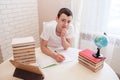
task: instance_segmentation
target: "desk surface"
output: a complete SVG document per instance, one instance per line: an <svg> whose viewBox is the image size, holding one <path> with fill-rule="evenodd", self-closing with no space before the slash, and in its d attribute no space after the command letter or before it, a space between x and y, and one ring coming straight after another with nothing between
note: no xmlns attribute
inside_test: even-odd
<svg viewBox="0 0 120 80"><path fill-rule="evenodd" d="M62 64L61 64L51 67L43 69L41 69L44 75L45 75L45 79L43 80L119 80L119 79L116 74L108 64L104 63L104 67L99 71L95 73L85 67L80 64L79 64L77 60L70 62ZM7 59L6 61L1 64L0 65L0 72L1 72L0 76L0 80L22 80L20 79L16 79L12 76L14 72L15 68ZM40 49L38 47L36 50L36 53L39 53Z"/></svg>

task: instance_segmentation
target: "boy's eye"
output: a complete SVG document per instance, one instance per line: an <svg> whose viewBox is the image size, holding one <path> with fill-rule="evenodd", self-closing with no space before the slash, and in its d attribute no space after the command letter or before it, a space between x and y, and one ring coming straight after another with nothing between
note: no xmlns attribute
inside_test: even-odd
<svg viewBox="0 0 120 80"><path fill-rule="evenodd" d="M62 22L70 23L72 21L67 21L64 19L63 18Z"/></svg>
<svg viewBox="0 0 120 80"><path fill-rule="evenodd" d="M63 19L62 22L63 22L67 21Z"/></svg>
<svg viewBox="0 0 120 80"><path fill-rule="evenodd" d="M68 21L69 24L71 21Z"/></svg>

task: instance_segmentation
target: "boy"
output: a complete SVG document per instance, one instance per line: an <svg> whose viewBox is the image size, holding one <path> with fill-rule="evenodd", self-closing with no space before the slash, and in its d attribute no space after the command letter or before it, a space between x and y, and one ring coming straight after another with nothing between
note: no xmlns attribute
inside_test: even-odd
<svg viewBox="0 0 120 80"><path fill-rule="evenodd" d="M73 26L71 25L70 24L71 21L73 16L71 10L70 10L67 8L63 8L59 10L58 15L57 13L56 21L51 21L53 22L48 25L44 26L43 31L43 33L42 31L40 38L41 36L41 50L42 52L56 60L57 62L61 62L65 60L65 57L63 55L56 52L55 53L50 50L49 47L63 47L64 51L65 50L69 47L71 46L73 34Z"/></svg>

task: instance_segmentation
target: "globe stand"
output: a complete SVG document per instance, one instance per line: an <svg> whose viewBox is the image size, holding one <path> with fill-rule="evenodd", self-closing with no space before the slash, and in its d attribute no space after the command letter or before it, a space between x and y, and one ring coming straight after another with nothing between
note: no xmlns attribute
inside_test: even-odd
<svg viewBox="0 0 120 80"><path fill-rule="evenodd" d="M102 54L100 54L100 48L97 48L97 53L93 54L93 57L98 58L103 58Z"/></svg>

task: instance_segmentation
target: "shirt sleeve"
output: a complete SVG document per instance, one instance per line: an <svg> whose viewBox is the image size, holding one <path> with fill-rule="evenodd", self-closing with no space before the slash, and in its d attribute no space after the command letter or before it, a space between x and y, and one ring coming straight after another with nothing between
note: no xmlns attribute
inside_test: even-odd
<svg viewBox="0 0 120 80"><path fill-rule="evenodd" d="M47 22L43 22L43 30L40 36L41 39L48 40L50 35L49 34L49 25L48 27Z"/></svg>

